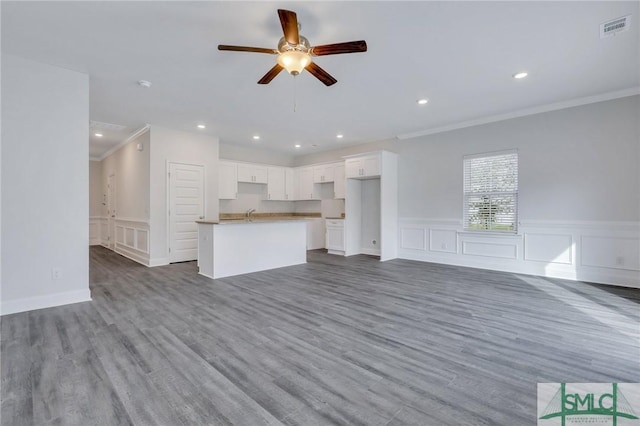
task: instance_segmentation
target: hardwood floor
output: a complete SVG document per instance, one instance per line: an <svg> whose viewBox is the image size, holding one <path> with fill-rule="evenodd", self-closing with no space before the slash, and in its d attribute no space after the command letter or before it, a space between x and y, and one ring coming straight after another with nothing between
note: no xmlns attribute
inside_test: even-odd
<svg viewBox="0 0 640 426"><path fill-rule="evenodd" d="M346 258L310 251L308 264L217 280L197 276L195 261L148 269L99 246L90 248L90 278L93 301L6 316L1 319L2 425L256 425L269 424L302 425L337 424L360 425L532 425L536 423L536 382L640 382L640 291L636 290L400 260L381 263L367 255Z"/></svg>

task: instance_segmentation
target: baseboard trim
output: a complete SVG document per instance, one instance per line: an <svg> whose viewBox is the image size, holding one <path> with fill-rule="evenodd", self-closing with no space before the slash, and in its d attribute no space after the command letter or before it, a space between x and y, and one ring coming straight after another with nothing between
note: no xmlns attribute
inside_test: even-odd
<svg viewBox="0 0 640 426"><path fill-rule="evenodd" d="M41 309L70 304L91 301L90 289L76 291L59 293L42 296L5 301L0 304L0 316Z"/></svg>
<svg viewBox="0 0 640 426"><path fill-rule="evenodd" d="M150 259L149 262L150 263L146 266L152 267L169 265L170 263L168 258L154 258L156 259Z"/></svg>
<svg viewBox="0 0 640 426"><path fill-rule="evenodd" d="M145 266L150 266L149 260L146 256L142 254L138 254L133 251L118 245L117 244L114 251L119 254L129 259L141 264Z"/></svg>

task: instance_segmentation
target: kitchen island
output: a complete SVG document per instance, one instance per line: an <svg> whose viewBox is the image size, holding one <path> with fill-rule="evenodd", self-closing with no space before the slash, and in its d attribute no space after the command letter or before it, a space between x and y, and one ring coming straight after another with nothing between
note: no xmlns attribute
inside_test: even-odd
<svg viewBox="0 0 640 426"><path fill-rule="evenodd" d="M198 265L200 274L214 279L306 263L306 222L302 220L262 220L258 219L250 221L246 220L214 221L197 221L198 227Z"/></svg>

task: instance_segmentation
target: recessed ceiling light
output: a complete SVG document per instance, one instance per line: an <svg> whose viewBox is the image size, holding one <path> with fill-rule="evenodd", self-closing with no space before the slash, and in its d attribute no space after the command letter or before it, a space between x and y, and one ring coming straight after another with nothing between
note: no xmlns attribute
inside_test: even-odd
<svg viewBox="0 0 640 426"><path fill-rule="evenodd" d="M255 140L259 140L260 138L260 136L258 135L254 135L253 138Z"/></svg>
<svg viewBox="0 0 640 426"><path fill-rule="evenodd" d="M140 80L136 83L140 86L144 88L150 88L152 85L152 83L148 81L144 80Z"/></svg>
<svg viewBox="0 0 640 426"><path fill-rule="evenodd" d="M424 105L428 103L428 99L424 98L425 99L421 99L417 100L417 103L420 105Z"/></svg>
<svg viewBox="0 0 640 426"><path fill-rule="evenodd" d="M197 127L200 129L205 129L206 127L206 126L202 124L198 124Z"/></svg>
<svg viewBox="0 0 640 426"><path fill-rule="evenodd" d="M293 145L296 147L294 148L301 148L301 146L302 145L298 144Z"/></svg>
<svg viewBox="0 0 640 426"><path fill-rule="evenodd" d="M104 135L100 133L98 133L93 134L97 137L101 137Z"/></svg>
<svg viewBox="0 0 640 426"><path fill-rule="evenodd" d="M336 138L341 139L345 136L342 134L338 134L337 133Z"/></svg>
<svg viewBox="0 0 640 426"><path fill-rule="evenodd" d="M526 72L520 72L513 75L513 78L517 79L521 79L527 77L528 75L528 73Z"/></svg>

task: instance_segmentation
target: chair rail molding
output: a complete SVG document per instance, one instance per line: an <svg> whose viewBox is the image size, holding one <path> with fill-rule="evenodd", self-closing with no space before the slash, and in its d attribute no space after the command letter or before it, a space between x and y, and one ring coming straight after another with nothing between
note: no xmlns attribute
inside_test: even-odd
<svg viewBox="0 0 640 426"><path fill-rule="evenodd" d="M584 221L559 221L519 220L518 232L514 234L504 234L463 231L461 219L404 217L399 219L399 258L533 275L640 288L640 222Z"/></svg>

